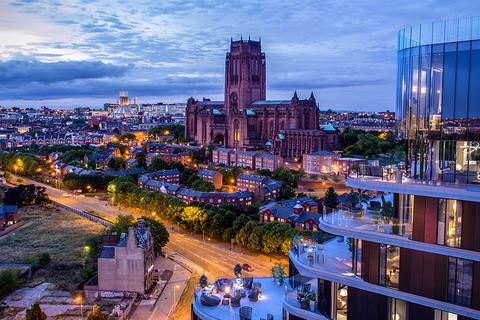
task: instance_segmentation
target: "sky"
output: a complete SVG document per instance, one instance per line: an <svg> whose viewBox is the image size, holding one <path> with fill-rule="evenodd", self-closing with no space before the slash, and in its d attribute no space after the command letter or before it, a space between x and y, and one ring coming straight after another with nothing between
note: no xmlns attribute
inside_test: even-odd
<svg viewBox="0 0 480 320"><path fill-rule="evenodd" d="M100 107L107 102L116 103L119 91L128 91L131 98L138 97L138 103L160 102L186 102L188 97L223 99L225 53L229 50L230 39L248 38L261 39L267 62L267 99L290 99L296 89L300 98L307 98L312 90L321 108L364 111L395 110L396 50L398 32L401 28L422 23L462 17L480 15L480 0L342 0L262 0L200 0L196 1L178 0L93 1L87 0L34 1L28 0L0 1L0 106Z"/></svg>

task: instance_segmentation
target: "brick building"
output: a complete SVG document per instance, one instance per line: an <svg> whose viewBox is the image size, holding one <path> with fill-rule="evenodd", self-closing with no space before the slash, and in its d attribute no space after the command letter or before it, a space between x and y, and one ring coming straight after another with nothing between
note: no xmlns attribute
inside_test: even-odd
<svg viewBox="0 0 480 320"><path fill-rule="evenodd" d="M186 111L186 137L204 146L211 142L227 147L238 149L260 148L274 151L284 157L293 157L320 150L337 149L337 131L330 131L320 130L319 123L319 110L313 92L308 99L299 99L296 91L290 100L266 100L266 66L265 53L261 52L261 41L243 40L231 41L230 50L226 55L225 70L225 88L224 101L212 101L205 99L198 101L193 98L188 99Z"/></svg>

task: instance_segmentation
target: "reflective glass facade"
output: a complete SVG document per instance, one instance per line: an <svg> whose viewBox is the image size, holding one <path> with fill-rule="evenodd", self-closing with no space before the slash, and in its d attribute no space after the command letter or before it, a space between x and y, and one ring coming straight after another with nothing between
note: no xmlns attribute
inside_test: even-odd
<svg viewBox="0 0 480 320"><path fill-rule="evenodd" d="M399 32L397 95L397 114L399 115L402 138L409 138L408 163L407 161L408 173L412 178L457 183L480 183L480 17L475 17L429 24L405 29Z"/></svg>

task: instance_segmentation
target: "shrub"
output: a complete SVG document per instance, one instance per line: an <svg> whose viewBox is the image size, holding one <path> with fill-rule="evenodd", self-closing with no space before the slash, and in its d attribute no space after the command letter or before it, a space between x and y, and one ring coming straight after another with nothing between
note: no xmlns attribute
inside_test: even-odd
<svg viewBox="0 0 480 320"><path fill-rule="evenodd" d="M23 285L23 280L21 276L19 271L14 269L8 269L6 270L0 271L0 296L3 296L8 294L19 288Z"/></svg>

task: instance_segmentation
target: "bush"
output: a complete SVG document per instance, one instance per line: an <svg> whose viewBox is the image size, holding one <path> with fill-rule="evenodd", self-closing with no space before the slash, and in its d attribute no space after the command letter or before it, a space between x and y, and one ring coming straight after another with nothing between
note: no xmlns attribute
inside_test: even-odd
<svg viewBox="0 0 480 320"><path fill-rule="evenodd" d="M21 276L19 271L15 269L8 269L6 270L0 271L0 296L4 296L10 293L19 288L23 285L24 282Z"/></svg>
<svg viewBox="0 0 480 320"><path fill-rule="evenodd" d="M45 267L51 262L51 258L49 253L47 252L41 252L43 253L39 253L34 256L29 258L30 259L26 259L26 262L32 264L32 269L35 270L41 269Z"/></svg>

